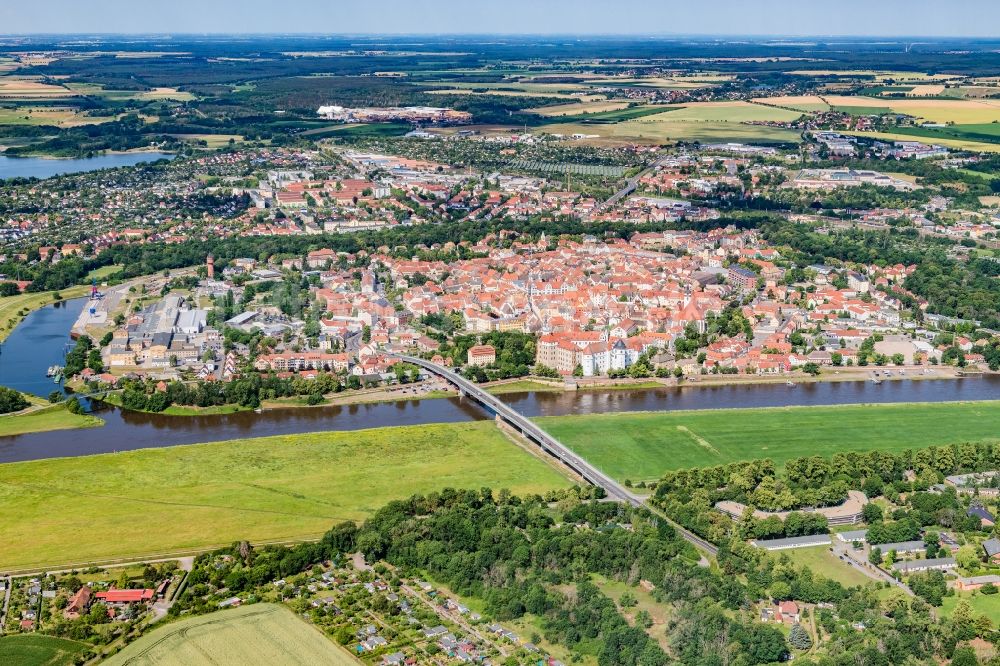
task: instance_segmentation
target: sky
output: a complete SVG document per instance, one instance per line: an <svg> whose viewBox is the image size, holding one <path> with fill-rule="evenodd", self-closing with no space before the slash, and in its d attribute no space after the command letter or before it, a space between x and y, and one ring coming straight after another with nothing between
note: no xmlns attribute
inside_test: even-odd
<svg viewBox="0 0 1000 666"><path fill-rule="evenodd" d="M993 0L279 0L0 0L0 33L263 33L406 34L475 33L498 34L775 35L941 36L1000 37L1000 2Z"/></svg>

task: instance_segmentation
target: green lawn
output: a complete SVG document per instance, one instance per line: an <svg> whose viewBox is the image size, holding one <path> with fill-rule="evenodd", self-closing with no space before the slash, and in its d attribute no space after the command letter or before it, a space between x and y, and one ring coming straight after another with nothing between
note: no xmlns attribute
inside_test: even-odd
<svg viewBox="0 0 1000 666"><path fill-rule="evenodd" d="M24 414L18 414L0 415L0 437L39 432L101 426L104 422L98 417L86 414L75 415L69 412L63 404Z"/></svg>
<svg viewBox="0 0 1000 666"><path fill-rule="evenodd" d="M863 585L877 582L846 562L841 561L838 557L831 552L828 546L801 548L786 550L776 554L780 557L786 554L793 563L802 566L808 566L814 573L839 582L848 587Z"/></svg>
<svg viewBox="0 0 1000 666"><path fill-rule="evenodd" d="M791 458L807 455L830 456L839 451L902 450L956 442L1000 438L1000 401L956 403L834 406L629 413L540 418L538 424L618 480L657 480L665 471L764 458L772 459L780 466Z"/></svg>
<svg viewBox="0 0 1000 666"><path fill-rule="evenodd" d="M940 611L944 618L950 617L961 598L967 600L973 611L974 615L979 615L983 614L990 618L995 624L1000 622L1000 594L986 595L976 592L962 592L950 597L945 597Z"/></svg>
<svg viewBox="0 0 1000 666"><path fill-rule="evenodd" d="M93 270L89 272L86 278L87 281L94 280L101 281L119 272L123 269L123 265L108 265Z"/></svg>
<svg viewBox="0 0 1000 666"><path fill-rule="evenodd" d="M71 640L36 634L25 634L15 635L0 638L0 666L55 666L73 663L73 656L87 648L86 644Z"/></svg>
<svg viewBox="0 0 1000 666"><path fill-rule="evenodd" d="M0 504L4 538L0 540L0 570L142 556L209 547L245 538L254 541L316 537L339 521L363 519L390 500L447 488L508 488L518 494L540 492L570 484L559 472L510 442L490 421L271 437L0 465Z"/></svg>
<svg viewBox="0 0 1000 666"><path fill-rule="evenodd" d="M109 666L121 665L198 666L213 664L242 664L257 663L277 666L303 664L358 664L348 653L285 607L273 604L255 604L186 619L156 629L106 661Z"/></svg>

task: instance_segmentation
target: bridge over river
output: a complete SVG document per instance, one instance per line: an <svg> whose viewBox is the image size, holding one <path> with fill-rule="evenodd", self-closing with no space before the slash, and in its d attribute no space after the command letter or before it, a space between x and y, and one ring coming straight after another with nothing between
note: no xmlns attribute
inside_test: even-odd
<svg viewBox="0 0 1000 666"><path fill-rule="evenodd" d="M516 430L545 453L555 458L590 484L603 489L610 498L638 507L645 506L662 518L670 522L682 537L703 551L715 556L717 548L709 542L697 536L664 516L654 508L648 506L644 498L636 495L578 455L532 421L474 383L466 379L456 372L435 363L416 357L401 355L393 355L401 360L419 367L442 378L457 388L463 396L469 397L494 414L502 421Z"/></svg>

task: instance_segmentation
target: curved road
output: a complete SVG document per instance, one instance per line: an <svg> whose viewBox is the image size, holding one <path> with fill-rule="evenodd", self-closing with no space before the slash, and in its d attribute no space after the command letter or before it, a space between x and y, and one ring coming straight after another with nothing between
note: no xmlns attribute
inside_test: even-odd
<svg viewBox="0 0 1000 666"><path fill-rule="evenodd" d="M647 505L644 499L632 493L613 479L579 456L529 419L477 385L451 370L421 358L393 353L394 357L422 368L444 379L456 387L464 395L470 396L538 446L546 453L556 458L590 484L604 489L608 496L636 507L645 506L670 523L682 537L702 550L712 555L717 554L717 547L685 529L655 509Z"/></svg>

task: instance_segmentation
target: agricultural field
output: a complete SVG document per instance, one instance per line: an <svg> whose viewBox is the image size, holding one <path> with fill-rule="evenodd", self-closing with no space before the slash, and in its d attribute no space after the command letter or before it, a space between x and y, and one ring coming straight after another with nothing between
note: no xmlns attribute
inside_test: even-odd
<svg viewBox="0 0 1000 666"><path fill-rule="evenodd" d="M628 108L629 103L622 101L613 101L603 100L588 102L561 104L542 107L528 110L533 113L545 117L577 116L581 115L605 113L611 111L616 111Z"/></svg>
<svg viewBox="0 0 1000 666"><path fill-rule="evenodd" d="M39 107L10 106L0 108L0 125L39 125L63 127L70 127L88 124L98 124L114 119L114 116L89 116L72 107Z"/></svg>
<svg viewBox="0 0 1000 666"><path fill-rule="evenodd" d="M0 100L7 99L49 99L67 97L71 97L78 94L65 87L34 80L6 77L0 79Z"/></svg>
<svg viewBox="0 0 1000 666"><path fill-rule="evenodd" d="M825 97L828 103L835 108L847 110L857 107L865 109L879 109L881 114L891 112L909 115L924 121L936 123L976 124L987 123L1000 119L1000 100L919 99L897 99L876 97L831 95Z"/></svg>
<svg viewBox="0 0 1000 666"><path fill-rule="evenodd" d="M0 637L0 666L60 666L73 663L73 656L89 648L87 644L77 641L38 634L24 634Z"/></svg>
<svg viewBox="0 0 1000 666"><path fill-rule="evenodd" d="M559 124L546 126L546 131L552 133L571 134L576 133L597 135L603 138L657 142L684 140L708 142L729 141L753 141L769 143L798 142L801 136L796 131L764 126L745 124L752 121L789 121L798 119L802 114L795 111L744 102L705 102L663 107L635 107L639 109L659 108L662 112L609 124Z"/></svg>
<svg viewBox="0 0 1000 666"><path fill-rule="evenodd" d="M146 555L209 547L245 538L255 541L305 538L322 533L337 522L362 519L388 501L447 488L508 488L517 494L542 492L568 486L570 482L552 467L511 443L490 421L270 437L0 465L0 503L4 508L4 539L0 541L0 569L18 568Z"/></svg>
<svg viewBox="0 0 1000 666"><path fill-rule="evenodd" d="M284 606L261 603L185 619L153 631L104 662L109 666L138 666L155 664L159 666L198 666L212 664L231 664L264 663L274 666L305 664L334 664L355 665L358 661Z"/></svg>
<svg viewBox="0 0 1000 666"><path fill-rule="evenodd" d="M942 444L1000 438L1000 401L959 403L862 405L629 413L540 418L537 423L607 473L620 480L655 480L668 470L698 467L770 457L780 467L789 459L805 455L832 456L836 452L882 450L893 452Z"/></svg>
<svg viewBox="0 0 1000 666"><path fill-rule="evenodd" d="M805 112L815 112L828 111L831 106L820 97L815 95L801 95L799 96L785 96L758 98L753 100L755 103L785 107L798 110Z"/></svg>

